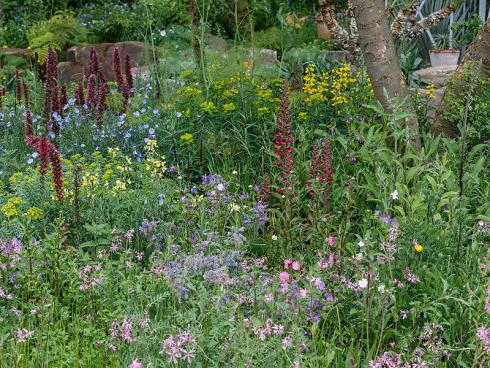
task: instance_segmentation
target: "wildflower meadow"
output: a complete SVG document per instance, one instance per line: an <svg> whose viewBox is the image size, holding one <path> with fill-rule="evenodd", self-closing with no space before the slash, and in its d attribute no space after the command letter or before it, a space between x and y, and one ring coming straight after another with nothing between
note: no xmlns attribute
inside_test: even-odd
<svg viewBox="0 0 490 368"><path fill-rule="evenodd" d="M0 94L0 367L243 367L370 367L375 368L488 367L490 363L490 167L489 163L490 83L470 68L460 73L468 83L441 114L453 120L455 134L434 131L436 87L433 83L408 84L409 100L387 95L388 110L376 90L374 75L346 40L318 40L309 14L317 11L317 2L261 2L277 4L277 24L267 24L254 1L245 1L256 18L240 18L240 0L230 7L231 23L219 23L220 1L163 2L169 17L157 20L158 1L117 2L110 14L106 4L75 6L69 16L100 41L119 42L138 37L138 33L117 33L106 27L114 16L138 13L148 52L145 65L117 42L108 55L99 47L87 46L80 73L67 80L64 73L71 54L62 44L50 43L31 58L28 66L13 65L10 59L1 59ZM271 41L275 36L283 47L271 63L252 43ZM207 37L217 23L227 33L225 50L212 45ZM345 27L353 4L338 0L336 11ZM333 48L356 54L333 61L318 55ZM418 119L419 146L406 123L412 115ZM4 0L6 24L13 28L10 12L15 2ZM5 30L0 37L23 44ZM310 31L314 40L297 44ZM135 20L127 30L139 29Z"/></svg>

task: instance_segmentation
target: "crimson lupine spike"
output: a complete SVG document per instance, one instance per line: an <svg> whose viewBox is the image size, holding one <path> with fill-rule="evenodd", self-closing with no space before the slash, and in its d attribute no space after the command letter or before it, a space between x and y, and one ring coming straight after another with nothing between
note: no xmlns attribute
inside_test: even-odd
<svg viewBox="0 0 490 368"><path fill-rule="evenodd" d="M96 107L97 89L96 79L95 75L91 74L89 78L87 88L87 103L89 107L95 108Z"/></svg>
<svg viewBox="0 0 490 368"><path fill-rule="evenodd" d="M321 185L324 187L329 184L333 183L333 176L332 161L332 157L330 141L328 138L324 138L322 142L322 147L320 161L320 169L318 179Z"/></svg>
<svg viewBox="0 0 490 368"><path fill-rule="evenodd" d="M2 107L3 101L3 97L5 96L6 92L6 91L5 87L1 86L0 89L0 108Z"/></svg>
<svg viewBox="0 0 490 368"><path fill-rule="evenodd" d="M269 174L270 173L266 172L263 177L262 183L262 187L259 195L261 202L266 203L267 203L271 196L271 186Z"/></svg>
<svg viewBox="0 0 490 368"><path fill-rule="evenodd" d="M129 87L125 82L122 86L122 92L124 107L126 109L128 105L130 96L130 91Z"/></svg>
<svg viewBox="0 0 490 368"><path fill-rule="evenodd" d="M134 82L133 77L131 71L131 61L130 56L131 55L127 54L125 60L125 69L126 81L131 91L134 87Z"/></svg>
<svg viewBox="0 0 490 368"><path fill-rule="evenodd" d="M102 83L99 89L97 107L96 113L98 126L100 126L105 108L106 98L109 92L108 88L107 83Z"/></svg>
<svg viewBox="0 0 490 368"><path fill-rule="evenodd" d="M48 168L49 164L49 141L44 137L39 137L39 142L38 143L36 148L40 162L40 172L42 180L43 180Z"/></svg>
<svg viewBox="0 0 490 368"><path fill-rule="evenodd" d="M120 52L119 48L115 47L113 51L112 60L112 69L114 73L115 79L117 83L119 91L122 93L122 92L124 81L121 68L121 61Z"/></svg>
<svg viewBox="0 0 490 368"><path fill-rule="evenodd" d="M98 76L99 72L99 62L97 53L95 49L93 48L90 49L89 58L89 71L88 69L89 75L93 75Z"/></svg>
<svg viewBox="0 0 490 368"><path fill-rule="evenodd" d="M46 63L46 87L50 89L52 86L57 85L58 75L58 70L57 66L58 62L58 56L56 52L51 48L48 48L48 55Z"/></svg>
<svg viewBox="0 0 490 368"><path fill-rule="evenodd" d="M85 104L85 100L83 84L82 80L81 79L78 83L77 88L75 92L75 97L77 105L82 106Z"/></svg>
<svg viewBox="0 0 490 368"><path fill-rule="evenodd" d="M291 120L291 115L289 109L290 100L289 99L289 93L287 81L285 80L282 98L281 97L280 111L277 118L275 138L275 145L274 149L277 156L276 166L278 166L281 170L281 176L280 180L281 186L278 190L280 194L284 194L287 192L292 192L293 188L291 180L291 176L294 164L292 131Z"/></svg>
<svg viewBox="0 0 490 368"><path fill-rule="evenodd" d="M30 110L26 111L26 117L25 132L25 136L28 137L33 135L33 123L32 114Z"/></svg>
<svg viewBox="0 0 490 368"><path fill-rule="evenodd" d="M22 88L24 101L26 106L30 105L29 104L29 92L28 87L26 83L27 82L22 82Z"/></svg>
<svg viewBox="0 0 490 368"><path fill-rule="evenodd" d="M55 86L54 85L51 89L51 113L58 112L59 112L59 103L58 88Z"/></svg>
<svg viewBox="0 0 490 368"><path fill-rule="evenodd" d="M41 176L40 180L43 182L49 166L50 161L51 162L53 177L53 182L58 200L63 201L63 192L62 169L60 155L54 144L45 137L33 136L32 119L32 113L27 110L26 117L26 123L25 130L26 134L25 139L26 144L34 148L38 155L40 162L39 171Z"/></svg>
<svg viewBox="0 0 490 368"><path fill-rule="evenodd" d="M63 189L62 172L62 168L60 156L59 152L53 144L50 144L48 148L49 150L49 158L51 162L52 167L53 181L57 197L60 202L63 201Z"/></svg>
<svg viewBox="0 0 490 368"><path fill-rule="evenodd" d="M15 93L16 101L19 102L21 101L22 97L22 82L20 78L20 74L19 69L16 69L15 72Z"/></svg>

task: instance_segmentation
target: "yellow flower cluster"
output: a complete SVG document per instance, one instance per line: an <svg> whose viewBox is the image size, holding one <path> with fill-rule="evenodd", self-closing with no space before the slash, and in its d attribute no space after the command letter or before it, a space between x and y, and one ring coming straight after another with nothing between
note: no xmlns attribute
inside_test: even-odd
<svg viewBox="0 0 490 368"><path fill-rule="evenodd" d="M336 106L348 102L349 98L346 93L350 86L354 85L356 83L356 79L353 74L350 67L347 63L343 63L340 67L333 69L332 74L331 88L330 93L331 91L333 101L331 106Z"/></svg>
<svg viewBox="0 0 490 368"><path fill-rule="evenodd" d="M145 149L147 155L145 167L147 172L149 172L151 177L162 177L165 173L166 169L167 169L165 161L165 156L158 157L156 150L157 143L156 140L149 140L146 144Z"/></svg>
<svg viewBox="0 0 490 368"><path fill-rule="evenodd" d="M16 196L11 198L1 207L0 206L0 211L7 217L9 218L17 216L19 214L19 210L18 206L22 203L22 199L20 197Z"/></svg>
<svg viewBox="0 0 490 368"><path fill-rule="evenodd" d="M343 63L342 65L336 68L332 69L330 73L323 71L317 77L315 67L312 63L306 67L304 80L303 83L303 91L307 96L306 103L311 104L315 102L322 102L331 101L331 106L333 107L347 103L350 99L348 94L349 88L355 84L359 75L355 75L347 63Z"/></svg>
<svg viewBox="0 0 490 368"><path fill-rule="evenodd" d="M190 96L196 95L200 95L202 92L200 89L191 85L186 85L179 89L178 94Z"/></svg>
<svg viewBox="0 0 490 368"><path fill-rule="evenodd" d="M227 98L233 97L235 95L239 93L240 92L236 89L229 89L224 92L223 91L223 96Z"/></svg>
<svg viewBox="0 0 490 368"><path fill-rule="evenodd" d="M270 89L260 89L258 90L257 91L257 97L258 97L265 100L270 100L272 96L272 90Z"/></svg>
<svg viewBox="0 0 490 368"><path fill-rule="evenodd" d="M203 112L214 112L216 111L216 107L214 103L210 101L209 102L205 102L201 103L200 107Z"/></svg>
<svg viewBox="0 0 490 368"><path fill-rule="evenodd" d="M328 100L325 94L328 90L329 79L327 71L323 71L321 75L317 78L315 71L315 67L313 64L309 64L306 68L305 73L303 84L303 92L307 94L306 103L310 104L314 102L324 102Z"/></svg>
<svg viewBox="0 0 490 368"><path fill-rule="evenodd" d="M192 143L193 139L193 135L189 133L185 133L180 136L180 139L185 143Z"/></svg>
<svg viewBox="0 0 490 368"><path fill-rule="evenodd" d="M223 111L227 112L234 111L236 109L236 105L232 102L228 103L223 105Z"/></svg>
<svg viewBox="0 0 490 368"><path fill-rule="evenodd" d="M435 99L435 89L436 89L434 84L432 83L431 83L426 87L426 91L425 93L428 99L432 100Z"/></svg>
<svg viewBox="0 0 490 368"><path fill-rule="evenodd" d="M29 220L34 221L41 219L42 216L44 212L43 211L43 210L37 207L34 206L27 209L26 214L26 216Z"/></svg>

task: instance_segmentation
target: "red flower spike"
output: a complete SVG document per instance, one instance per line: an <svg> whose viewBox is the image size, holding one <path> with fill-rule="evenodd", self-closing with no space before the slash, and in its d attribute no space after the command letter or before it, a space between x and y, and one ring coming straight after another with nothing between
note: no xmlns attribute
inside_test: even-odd
<svg viewBox="0 0 490 368"><path fill-rule="evenodd" d="M282 186L279 191L280 195L293 190L291 181L290 179L294 164L293 150L293 144L291 120L291 115L289 109L290 100L289 99L289 93L287 81L285 81L284 86L283 94L280 105L280 111L278 115L276 125L277 131L275 134L275 145L274 149L278 159L275 164L281 169L281 175L280 182Z"/></svg>
<svg viewBox="0 0 490 368"><path fill-rule="evenodd" d="M134 88L134 82L133 77L131 71L131 64L130 55L128 54L125 59L125 70L126 82L128 85L130 90Z"/></svg>

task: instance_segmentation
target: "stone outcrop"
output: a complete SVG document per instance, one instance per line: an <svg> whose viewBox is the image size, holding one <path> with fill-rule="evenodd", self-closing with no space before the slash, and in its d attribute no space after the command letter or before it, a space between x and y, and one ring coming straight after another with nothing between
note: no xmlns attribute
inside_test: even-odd
<svg viewBox="0 0 490 368"><path fill-rule="evenodd" d="M417 76L421 79L429 83L433 83L435 85L436 89L440 88L445 87L447 83L455 71L456 71L457 65L442 65L444 66L432 67L426 68L418 70L414 73Z"/></svg>
<svg viewBox="0 0 490 368"><path fill-rule="evenodd" d="M431 67L418 70L414 74L420 78L423 82L434 84L435 88L434 93L434 98L429 101L429 105L428 116L434 119L437 106L441 103L445 91L446 85L456 70L457 65L442 65L444 66ZM419 93L424 94L426 91L426 89L419 89Z"/></svg>
<svg viewBox="0 0 490 368"><path fill-rule="evenodd" d="M89 63L89 53L93 47L97 52L101 69L105 77L109 80L114 80L114 74L112 70L112 55L113 51L116 47L120 49L122 63L124 63L126 55L129 55L132 61L132 67L139 67L148 65L151 57L149 46L141 42L131 41L126 42L112 43L106 43L74 47L67 50L65 56L66 61L59 63L58 66L60 74L60 83L65 84L83 78L84 73L84 69Z"/></svg>

